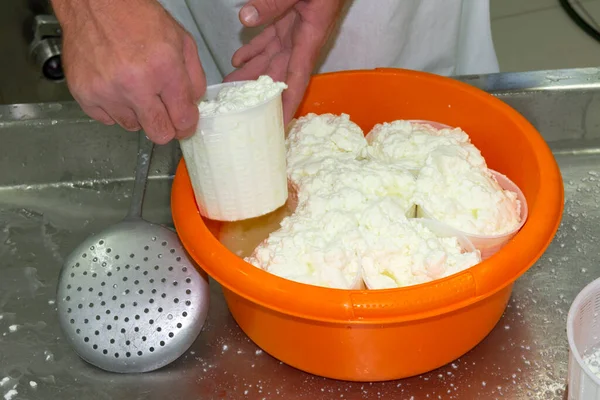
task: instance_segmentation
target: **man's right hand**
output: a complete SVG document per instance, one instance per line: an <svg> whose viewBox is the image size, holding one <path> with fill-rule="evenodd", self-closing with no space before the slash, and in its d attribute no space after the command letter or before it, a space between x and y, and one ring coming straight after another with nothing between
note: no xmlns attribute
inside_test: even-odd
<svg viewBox="0 0 600 400"><path fill-rule="evenodd" d="M117 123L127 130L136 131L143 128L149 138L160 145L174 138L183 138L193 134L199 115L196 103L206 91L206 81L194 40L162 7L156 0L52 0L54 9L63 29L63 60L67 82L71 93L88 115L107 125Z"/></svg>

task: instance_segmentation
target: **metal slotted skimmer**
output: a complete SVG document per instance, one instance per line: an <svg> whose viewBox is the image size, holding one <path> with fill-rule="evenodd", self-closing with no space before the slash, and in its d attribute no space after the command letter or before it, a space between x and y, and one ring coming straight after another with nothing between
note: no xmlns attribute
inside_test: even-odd
<svg viewBox="0 0 600 400"><path fill-rule="evenodd" d="M63 265L58 284L57 305L60 324L68 340L83 359L104 370L123 373L147 372L164 366L180 357L192 344L198 336L207 317L209 298L208 282L198 272L182 247L176 234L168 228L142 220L141 211L153 144L141 133L138 160L130 210L125 220L89 238L73 251Z"/></svg>

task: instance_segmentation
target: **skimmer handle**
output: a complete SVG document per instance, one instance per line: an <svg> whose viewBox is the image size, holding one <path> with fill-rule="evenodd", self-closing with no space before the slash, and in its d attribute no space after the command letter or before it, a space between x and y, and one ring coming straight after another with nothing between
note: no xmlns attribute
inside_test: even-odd
<svg viewBox="0 0 600 400"><path fill-rule="evenodd" d="M134 219L141 218L143 201L147 181L148 177L151 158L154 147L154 143L149 140L143 131L140 131L139 136L138 153L135 179L131 199L130 208L128 213L126 219Z"/></svg>

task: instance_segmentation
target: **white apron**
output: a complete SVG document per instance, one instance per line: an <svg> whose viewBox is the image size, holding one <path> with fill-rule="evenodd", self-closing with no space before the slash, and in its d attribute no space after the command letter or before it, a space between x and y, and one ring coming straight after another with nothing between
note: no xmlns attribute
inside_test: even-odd
<svg viewBox="0 0 600 400"><path fill-rule="evenodd" d="M369 69L377 67L394 67L425 71L443 75L480 74L498 72L498 64L491 36L489 9L489 0L347 0L338 29L332 36L326 46L315 72L326 72L351 69ZM200 56L209 84L219 83L225 75L232 71L231 58L234 52L256 34L258 30L244 28L237 17L244 0L159 0L163 5L196 39Z"/></svg>

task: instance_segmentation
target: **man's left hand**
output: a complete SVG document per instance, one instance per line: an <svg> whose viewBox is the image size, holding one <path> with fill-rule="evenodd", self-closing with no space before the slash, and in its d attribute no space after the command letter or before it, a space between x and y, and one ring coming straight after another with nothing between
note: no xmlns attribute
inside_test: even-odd
<svg viewBox="0 0 600 400"><path fill-rule="evenodd" d="M332 31L344 0L249 0L240 11L240 20L246 27L254 27L267 24L264 30L248 43L236 51L232 58L232 65L238 69L225 77L225 81L253 80L262 75L269 75L273 80L286 82L289 88L283 92L283 103L285 122L289 122L295 113L302 99L320 52Z"/></svg>

